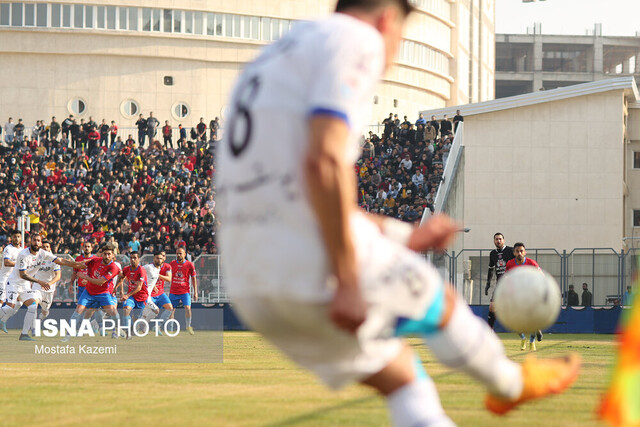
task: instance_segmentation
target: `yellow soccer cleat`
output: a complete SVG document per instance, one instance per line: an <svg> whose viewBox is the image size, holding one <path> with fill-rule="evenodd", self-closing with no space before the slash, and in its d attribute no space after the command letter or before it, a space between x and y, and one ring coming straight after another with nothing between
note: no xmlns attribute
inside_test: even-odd
<svg viewBox="0 0 640 427"><path fill-rule="evenodd" d="M570 387L577 377L581 362L580 357L576 354L570 354L564 357L549 359L538 359L533 356L528 356L522 366L523 386L523 390L519 398L511 400L488 394L485 403L488 410L496 414L501 415L505 414L517 406L528 401L548 396L552 394L558 394Z"/></svg>
<svg viewBox="0 0 640 427"><path fill-rule="evenodd" d="M194 335L194 331L192 327L190 325L187 329L187 331L188 331L190 335Z"/></svg>
<svg viewBox="0 0 640 427"><path fill-rule="evenodd" d="M525 351L526 349L526 345L527 341L526 338L522 338L524 339L521 339L521 345L520 347L521 351Z"/></svg>
<svg viewBox="0 0 640 427"><path fill-rule="evenodd" d="M530 342L529 345L529 351L537 351L536 345L535 342Z"/></svg>

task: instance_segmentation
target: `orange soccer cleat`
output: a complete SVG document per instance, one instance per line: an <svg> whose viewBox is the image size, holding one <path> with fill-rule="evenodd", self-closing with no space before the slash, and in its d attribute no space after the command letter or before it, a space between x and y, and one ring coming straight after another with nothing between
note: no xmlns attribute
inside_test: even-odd
<svg viewBox="0 0 640 427"><path fill-rule="evenodd" d="M570 387L577 377L579 368L581 364L581 358L576 354L570 354L564 357L549 359L538 359L534 357L528 357L524 362L522 366L522 372L524 385L522 393L519 398L513 400L509 400L489 394L486 399L485 403L488 410L499 415L503 415L512 409L528 401L548 396L552 394L558 394Z"/></svg>

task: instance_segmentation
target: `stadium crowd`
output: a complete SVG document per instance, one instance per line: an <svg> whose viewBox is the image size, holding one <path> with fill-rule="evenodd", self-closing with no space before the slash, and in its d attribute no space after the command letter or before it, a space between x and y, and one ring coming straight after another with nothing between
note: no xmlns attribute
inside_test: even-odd
<svg viewBox="0 0 640 427"><path fill-rule="evenodd" d="M97 243L114 243L122 254L135 249L145 254L157 249L173 253L177 247L184 246L193 258L202 253L215 254L217 250L215 242L216 223L214 214L213 159L217 130L212 128L209 140L199 132L194 139L180 137L176 149L155 139L157 125L151 131L144 127L145 135L152 142L144 148L144 137L136 141L130 136L124 141L117 135L105 137L102 129L95 126L91 118L78 130L68 125L58 124L54 118L49 126L39 121L29 138L20 119L13 128L4 127L4 144L0 152L0 239L5 239L9 231L14 228L21 211L29 211L33 230L37 230L51 242L53 253L78 255L82 243L87 240Z"/></svg>
<svg viewBox="0 0 640 427"><path fill-rule="evenodd" d="M383 122L384 131L381 137L371 131L362 146L362 157L356 165L360 202L360 206L369 212L384 214L409 222L420 221L426 208L433 212L437 189L443 179L444 169L458 124L464 119L458 111L452 122L445 115L443 120L439 121L433 116L428 122L421 113L415 123L410 122L406 115L401 122L397 115L390 114Z"/></svg>
<svg viewBox="0 0 640 427"><path fill-rule="evenodd" d="M162 250L173 253L177 247L184 246L192 259L203 253L216 254L215 188L212 179L215 168L213 156L220 126L218 117L206 124L203 118L189 132L180 124L175 148L173 144L173 130L166 120L163 127L151 112L147 119L141 114L137 122L137 140L131 134L123 141L115 121L104 120L98 125L91 117L78 123L71 115L59 124L54 117L48 125L42 119L28 131L21 119L15 124L11 118L5 124L0 156L0 244L4 244L9 231L14 228L22 211L29 211L33 228L50 240L54 253L77 255L83 242L89 240L95 244L114 243L122 255L135 249L142 254ZM362 146L362 156L356 165L360 205L369 212L385 214L409 222L419 221L425 209L432 210L437 189L441 181L457 122L464 120L458 111L454 121L418 118L414 124L405 116L403 121L392 114L383 121L384 131L380 137L370 131Z"/></svg>

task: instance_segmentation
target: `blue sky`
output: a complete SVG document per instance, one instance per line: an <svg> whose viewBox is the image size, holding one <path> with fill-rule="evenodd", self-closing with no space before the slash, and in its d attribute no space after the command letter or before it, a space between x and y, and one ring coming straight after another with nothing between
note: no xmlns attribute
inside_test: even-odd
<svg viewBox="0 0 640 427"><path fill-rule="evenodd" d="M542 22L542 34L567 34L584 35L586 30L593 30L595 22L602 23L603 35L615 35L634 36L636 31L640 31L640 0L555 0L537 1L533 3L524 3L520 0L496 0L496 33L526 33L527 27L533 27L534 22Z"/></svg>

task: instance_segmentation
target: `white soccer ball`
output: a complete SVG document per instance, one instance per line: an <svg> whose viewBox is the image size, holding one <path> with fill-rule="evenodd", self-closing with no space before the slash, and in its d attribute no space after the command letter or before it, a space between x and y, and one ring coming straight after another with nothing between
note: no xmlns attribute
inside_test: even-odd
<svg viewBox="0 0 640 427"><path fill-rule="evenodd" d="M498 320L506 327L515 332L531 333L549 327L557 320L561 307L561 293L558 284L550 274L542 272L535 267L523 266L510 270L501 277L494 294L494 306Z"/></svg>

